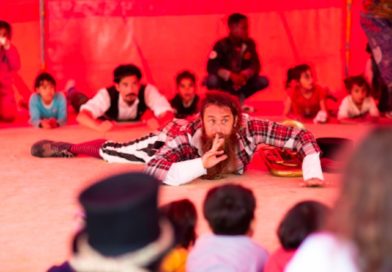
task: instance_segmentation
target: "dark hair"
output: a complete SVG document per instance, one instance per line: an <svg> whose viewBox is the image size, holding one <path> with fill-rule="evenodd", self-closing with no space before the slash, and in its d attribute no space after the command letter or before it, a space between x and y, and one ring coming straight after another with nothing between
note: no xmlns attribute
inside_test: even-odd
<svg viewBox="0 0 392 272"><path fill-rule="evenodd" d="M381 127L372 131L359 146L352 156L344 173L341 192L336 202L335 209L332 210L332 214L329 226L330 231L354 244L358 253L356 259L360 271L364 272L379 271L392 271L391 255L392 245L392 234L391 230L392 220L392 166L392 131L391 127Z"/></svg>
<svg viewBox="0 0 392 272"><path fill-rule="evenodd" d="M372 51L370 46L368 42L366 45L365 51L369 54L372 54Z"/></svg>
<svg viewBox="0 0 392 272"><path fill-rule="evenodd" d="M208 91L205 97L201 103L201 116L204 117L205 109L210 105L215 105L221 107L229 107L234 117L237 117L237 122L234 129L238 129L241 125L242 117L242 112L240 103L237 97L234 96L221 91Z"/></svg>
<svg viewBox="0 0 392 272"><path fill-rule="evenodd" d="M235 13L231 14L228 18L228 26L231 27L232 25L236 25L237 24L241 21L243 20L247 20L247 16L244 15L239 13Z"/></svg>
<svg viewBox="0 0 392 272"><path fill-rule="evenodd" d="M42 72L37 76L35 80L34 87L36 89L40 87L42 85L43 81L46 81L53 85L55 88L56 86L56 82L53 76L50 74L46 72Z"/></svg>
<svg viewBox="0 0 392 272"><path fill-rule="evenodd" d="M176 81L177 87L183 79L190 79L194 84L196 83L196 79L195 75L191 72L187 70L183 71L176 76Z"/></svg>
<svg viewBox="0 0 392 272"><path fill-rule="evenodd" d="M136 76L139 80L142 78L142 74L140 69L135 65L131 64L127 64L125 65L121 65L115 68L114 72L113 73L113 80L115 83L119 83L124 77L131 76Z"/></svg>
<svg viewBox="0 0 392 272"><path fill-rule="evenodd" d="M306 72L306 71L310 70L310 66L307 64L301 64L288 69L287 73L287 77L285 85L286 85L286 88L288 88L293 80L298 81L300 80L302 73Z"/></svg>
<svg viewBox="0 0 392 272"><path fill-rule="evenodd" d="M197 218L197 214L196 209L194 205L190 200L186 199L182 199L180 200L171 202L165 205L161 208L162 213L169 219L174 226L177 240L177 244L185 248L187 248L192 245L193 245L196 239L196 234L195 230Z"/></svg>
<svg viewBox="0 0 392 272"><path fill-rule="evenodd" d="M278 237L283 248L287 250L297 249L306 237L310 234L321 229L325 222L326 216L329 210L327 206L317 201L303 201L298 203L294 206L288 211L279 225L277 232Z"/></svg>
<svg viewBox="0 0 392 272"><path fill-rule="evenodd" d="M12 30L11 26L8 22L1 20L0 21L0 29L5 29L7 34L7 37L10 38L11 38L12 34Z"/></svg>
<svg viewBox="0 0 392 272"><path fill-rule="evenodd" d="M256 205L256 200L251 190L240 185L228 184L213 188L209 190L204 201L203 212L212 230L215 234L228 235L244 235L249 231L250 225L254 217L254 213Z"/></svg>
<svg viewBox="0 0 392 272"><path fill-rule="evenodd" d="M369 84L365 78L361 75L356 75L358 76L353 76L347 77L344 81L345 87L348 93L351 93L353 86L356 85L360 87L364 87L366 91L366 95L369 96L370 94L371 88Z"/></svg>

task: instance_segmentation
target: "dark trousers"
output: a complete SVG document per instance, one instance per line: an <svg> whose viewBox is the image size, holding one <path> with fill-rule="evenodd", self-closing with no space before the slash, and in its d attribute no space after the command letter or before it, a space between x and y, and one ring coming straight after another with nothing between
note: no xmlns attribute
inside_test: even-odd
<svg viewBox="0 0 392 272"><path fill-rule="evenodd" d="M218 76L213 74L209 74L205 80L205 84L209 90L220 90L225 91L233 95L237 96L241 98L247 98L251 96L258 91L264 89L269 86L269 81L267 77L262 76L258 75L250 78L244 86L237 90L234 89L233 82L230 80L226 81Z"/></svg>
<svg viewBox="0 0 392 272"><path fill-rule="evenodd" d="M80 111L80 107L88 101L90 99L84 94L73 87L67 91L67 99L70 104L73 108L76 113L77 113Z"/></svg>

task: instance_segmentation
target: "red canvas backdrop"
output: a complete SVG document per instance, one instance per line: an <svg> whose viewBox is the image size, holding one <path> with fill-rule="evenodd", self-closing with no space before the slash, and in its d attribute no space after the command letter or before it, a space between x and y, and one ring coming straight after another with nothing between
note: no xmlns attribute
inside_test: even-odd
<svg viewBox="0 0 392 272"><path fill-rule="evenodd" d="M17 95L25 96L27 100L31 91L34 78L41 67L40 40L40 27L39 0L18 0L14 1L0 0L0 20L8 21L11 24L13 31L12 41L16 46L20 54L22 66L20 70L16 75L14 88L18 92Z"/></svg>
<svg viewBox="0 0 392 272"><path fill-rule="evenodd" d="M41 68L40 58L44 52L46 69L56 76L60 90L68 79L75 79L79 88L91 96L100 88L111 84L113 68L122 63L134 63L140 66L144 75L143 80L157 85L161 91L169 97L173 96L175 89L174 77L181 70L188 69L196 73L200 83L206 74L205 68L209 53L215 41L227 34L226 22L228 14L238 11L249 16L251 36L255 39L262 63L262 72L271 79L271 87L254 98L261 100L282 100L284 96L283 82L288 67L301 63L308 63L313 66L319 83L329 87L333 91L340 93L345 70L347 2L342 0L260 1L227 1L223 0L211 1L204 0L192 1L149 0L141 1L85 0L44 0L45 7L44 50L40 51L39 0L27 0L1 4L0 17L11 22L14 28L14 42L22 55L22 69L19 74L27 86L31 86L34 77ZM350 73L362 73L366 57L364 50L366 40L359 24L360 1L353 1L350 48L350 56L349 69Z"/></svg>

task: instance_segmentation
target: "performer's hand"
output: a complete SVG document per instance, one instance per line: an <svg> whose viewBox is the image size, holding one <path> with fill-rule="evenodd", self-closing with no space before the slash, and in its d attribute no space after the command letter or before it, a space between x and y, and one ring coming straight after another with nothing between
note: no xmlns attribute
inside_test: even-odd
<svg viewBox="0 0 392 272"><path fill-rule="evenodd" d="M219 150L219 149L224 143L224 139L219 137L217 133L213 141L213 143L211 149L202 156L202 160L203 166L206 170L216 165L222 161L227 159L229 157L228 156L224 154L224 150Z"/></svg>
<svg viewBox="0 0 392 272"><path fill-rule="evenodd" d="M325 181L317 178L312 178L307 180L306 180L301 183L300 185L303 187L323 187L325 185Z"/></svg>
<svg viewBox="0 0 392 272"><path fill-rule="evenodd" d="M112 129L114 125L113 122L106 120L102 122L98 125L97 130L101 132L106 132Z"/></svg>

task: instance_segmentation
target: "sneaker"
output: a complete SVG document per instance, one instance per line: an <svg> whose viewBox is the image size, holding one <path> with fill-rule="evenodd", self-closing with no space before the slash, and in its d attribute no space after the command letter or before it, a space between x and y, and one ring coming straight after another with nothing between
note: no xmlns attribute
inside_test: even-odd
<svg viewBox="0 0 392 272"><path fill-rule="evenodd" d="M31 154L36 157L42 157L40 158L49 157L59 157L66 158L75 157L75 154L71 153L69 150L72 144L63 142L56 142L48 140L42 140L33 144L31 148Z"/></svg>

